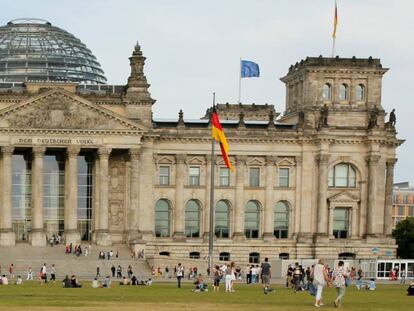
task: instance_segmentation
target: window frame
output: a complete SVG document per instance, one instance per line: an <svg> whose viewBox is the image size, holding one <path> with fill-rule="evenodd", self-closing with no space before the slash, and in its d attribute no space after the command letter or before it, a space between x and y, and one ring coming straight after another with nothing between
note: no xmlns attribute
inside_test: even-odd
<svg viewBox="0 0 414 311"><path fill-rule="evenodd" d="M344 162L340 162L342 163L338 163L332 167L330 169L328 173L328 187L331 188L357 188L357 171L352 164ZM338 175L337 170L340 166L347 166L346 179L346 185L338 185L339 183L338 181L340 177L336 176Z"/></svg>
<svg viewBox="0 0 414 311"><path fill-rule="evenodd" d="M251 252L250 254L249 252L249 263L252 264L259 264L260 262L260 253L255 252Z"/></svg>
<svg viewBox="0 0 414 311"><path fill-rule="evenodd" d="M171 210L171 205L169 201L165 199L159 199L158 201L157 199L154 209L154 233L156 238L166 238L171 237ZM166 211L161 210L159 211L158 212L167 212L168 217L166 219L168 224L167 231L166 229L167 234L163 234L164 231L156 230L162 226L157 226L157 206L157 205L159 201L165 202L167 205L168 210ZM165 219L159 219L159 221L165 221ZM159 234L156 232L160 232Z"/></svg>
<svg viewBox="0 0 414 311"><path fill-rule="evenodd" d="M219 255L219 261L230 261L231 255L229 252L220 252Z"/></svg>
<svg viewBox="0 0 414 311"><path fill-rule="evenodd" d="M336 239L348 239L349 237L350 223L350 212L351 208L347 207L335 207L333 211L333 223L332 234L335 238ZM343 219L339 219L335 217L335 212L338 211L346 211L345 218ZM341 222L339 221L343 221L345 225L345 229L335 229L335 222Z"/></svg>
<svg viewBox="0 0 414 311"><path fill-rule="evenodd" d="M274 236L279 239L285 239L289 238L289 211L290 213L289 204L285 201L279 201L275 204L273 212L274 216L273 229ZM282 212L277 210L279 203L285 205L283 206L287 209L286 210ZM277 214L282 214L286 216L284 221L279 220L278 222L277 218ZM283 223L286 225L284 226L278 226L277 223Z"/></svg>
<svg viewBox="0 0 414 311"><path fill-rule="evenodd" d="M322 99L325 101L332 101L332 84L327 82L323 84L322 91ZM325 96L326 94L326 92L328 92L327 96Z"/></svg>
<svg viewBox="0 0 414 311"><path fill-rule="evenodd" d="M288 167L279 167L278 170L278 187L282 187L286 188L290 187L290 168ZM283 176L281 175L281 171L287 171L287 176ZM281 184L281 180L283 180L286 179L287 181L287 185Z"/></svg>
<svg viewBox="0 0 414 311"><path fill-rule="evenodd" d="M185 236L188 238L199 238L201 235L201 206L198 200L192 199L187 201L185 205L184 216L185 232ZM190 213L197 214L197 226L189 226L191 225L187 224L196 220L189 218L188 217ZM197 207L197 211L189 210L188 210L190 206L189 207L190 202L194 202L195 203ZM192 229L197 229L193 231Z"/></svg>
<svg viewBox="0 0 414 311"><path fill-rule="evenodd" d="M229 187L230 185L230 172L229 168L225 167L220 167L219 170L219 183L220 187ZM223 172L226 172L226 174L223 174ZM223 182L223 181L227 181L228 182Z"/></svg>
<svg viewBox="0 0 414 311"><path fill-rule="evenodd" d="M168 186L170 185L171 167L167 165L160 165L159 168L159 174L158 179L159 185L164 186ZM162 174L162 169L163 169L166 168L167 170L167 174ZM166 178L166 182L162 181Z"/></svg>
<svg viewBox="0 0 414 311"><path fill-rule="evenodd" d="M261 172L260 167L249 167L249 187L260 187L260 178ZM257 171L257 183L253 182L253 177L256 177L251 174L256 171Z"/></svg>
<svg viewBox="0 0 414 311"><path fill-rule="evenodd" d="M218 238L230 238L230 207L226 200L220 200L216 203L214 211L214 235ZM218 205L222 202L225 205L227 210L226 212L222 211L219 211L219 213L224 214L226 213L226 228L217 229L217 221L218 223L217 214L217 210ZM227 236L223 233L227 230ZM221 220L223 219L218 219Z"/></svg>
<svg viewBox="0 0 414 311"><path fill-rule="evenodd" d="M191 186L195 187L200 186L200 180L201 170L200 166L189 166L188 172L189 178L189 186ZM198 173L197 175L192 174L192 170L195 170L193 169L197 169Z"/></svg>
<svg viewBox="0 0 414 311"><path fill-rule="evenodd" d="M249 239L256 239L260 238L261 213L260 206L258 202L254 200L249 200L246 204L244 208L245 213L244 222L244 229L245 237ZM255 228L246 228L247 226L246 227L247 220L246 222L246 217L248 214L252 214L255 213L256 215L256 224ZM249 203L253 203L256 207L256 211L247 211L247 210ZM253 221L249 221L249 223L251 222Z"/></svg>
<svg viewBox="0 0 414 311"><path fill-rule="evenodd" d="M359 102L365 101L365 85L361 83L356 85L356 91L355 95L356 97L356 101L361 101Z"/></svg>
<svg viewBox="0 0 414 311"><path fill-rule="evenodd" d="M349 88L348 84L344 83L341 83L339 87L339 91L338 98L340 101L345 101L349 100Z"/></svg>

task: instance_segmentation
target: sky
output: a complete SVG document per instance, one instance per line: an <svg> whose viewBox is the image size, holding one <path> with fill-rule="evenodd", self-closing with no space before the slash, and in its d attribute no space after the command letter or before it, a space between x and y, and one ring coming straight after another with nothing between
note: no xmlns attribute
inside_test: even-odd
<svg viewBox="0 0 414 311"><path fill-rule="evenodd" d="M279 78L285 75L290 65L309 56L331 56L334 0L155 0L73 0L69 1L53 0L0 0L0 24L3 25L14 18L31 17L46 19L53 24L72 33L90 48L98 59L110 84L125 84L130 71L128 58L131 54L135 43L139 42L146 57L145 71L153 98L157 100L153 107L154 118L177 118L179 110L183 110L185 119L200 118L212 103L212 92L216 93L216 101L235 103L238 99L240 58L257 62L261 71L261 78L242 79L242 103L274 104L278 112L284 112L285 88ZM413 0L337 0L339 20L336 44L336 54L342 57L380 58L384 67L391 69L383 78L382 105L386 111L396 108L398 137L407 141L397 150L398 160L395 173L395 182L409 181L414 183L414 141L410 135L414 128L414 101L410 96L413 90L414 58L414 37Z"/></svg>

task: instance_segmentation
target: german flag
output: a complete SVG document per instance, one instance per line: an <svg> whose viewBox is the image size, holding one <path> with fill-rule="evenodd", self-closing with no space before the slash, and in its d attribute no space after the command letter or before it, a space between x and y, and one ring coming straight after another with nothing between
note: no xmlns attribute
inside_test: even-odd
<svg viewBox="0 0 414 311"><path fill-rule="evenodd" d="M333 38L336 39L336 34L338 22L338 17L337 4L335 0L335 5L334 22L334 27L332 35Z"/></svg>
<svg viewBox="0 0 414 311"><path fill-rule="evenodd" d="M230 170L234 171L234 168L231 163L229 159L229 148L226 137L223 131L222 127L220 123L218 114L215 107L213 107L213 110L211 115L212 127L212 138L216 140L220 145L220 147L223 159L226 165Z"/></svg>

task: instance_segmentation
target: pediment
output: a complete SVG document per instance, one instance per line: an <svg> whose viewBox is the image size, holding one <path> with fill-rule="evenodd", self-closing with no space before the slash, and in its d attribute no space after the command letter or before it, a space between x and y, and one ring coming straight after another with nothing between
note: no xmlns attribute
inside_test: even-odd
<svg viewBox="0 0 414 311"><path fill-rule="evenodd" d="M175 162L174 156L170 155L157 155L155 161L158 165L159 164L173 165Z"/></svg>
<svg viewBox="0 0 414 311"><path fill-rule="evenodd" d="M294 166L295 164L295 162L290 159L285 157L286 158L283 158L277 161L276 164L278 166Z"/></svg>
<svg viewBox="0 0 414 311"><path fill-rule="evenodd" d="M107 109L97 105L85 99L62 89L53 89L42 94L31 98L27 100L10 106L0 111L0 129L27 129L34 130L38 129L45 130L77 130L100 131L146 131L147 129L140 124L131 121Z"/></svg>
<svg viewBox="0 0 414 311"><path fill-rule="evenodd" d="M226 166L226 164L222 156L220 155L221 156L217 156L216 159L215 164L219 166ZM235 164L234 158L230 156L229 159L231 164L234 166Z"/></svg>
<svg viewBox="0 0 414 311"><path fill-rule="evenodd" d="M186 160L186 163L190 165L200 165L200 166L205 164L205 160L204 157L197 156L193 156L195 157L192 157Z"/></svg>
<svg viewBox="0 0 414 311"><path fill-rule="evenodd" d="M343 192L341 192L334 195L329 198L328 197L329 202L351 202L356 203L360 201L360 198L357 196L347 191Z"/></svg>
<svg viewBox="0 0 414 311"><path fill-rule="evenodd" d="M250 166L263 166L264 164L264 160L260 158L254 157L252 158L247 161L247 165Z"/></svg>

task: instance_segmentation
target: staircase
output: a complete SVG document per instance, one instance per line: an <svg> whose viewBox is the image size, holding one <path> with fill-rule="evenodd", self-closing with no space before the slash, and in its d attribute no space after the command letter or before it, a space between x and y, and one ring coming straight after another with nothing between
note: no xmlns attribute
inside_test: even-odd
<svg viewBox="0 0 414 311"><path fill-rule="evenodd" d="M56 279L59 281L63 279L66 274L71 275L76 275L79 279L88 280L92 280L96 275L97 267L100 268L101 279L108 275L112 275L110 269L113 264L116 268L119 264L122 268L122 274L127 276L127 268L130 264L134 275L139 279L151 277L151 271L146 261L142 259L131 259L131 251L126 245L118 244L111 247L100 247L92 244L91 250L86 257L84 252L78 257L73 254L65 254L65 245L60 245L41 247L35 247L25 244L16 244L16 246L10 247L0 247L0 260L1 274L9 275L8 270L11 263L15 265L14 276L21 275L24 281L26 279L28 268L31 267L33 272L33 277L36 281L39 272L44 262L47 266L48 278L50 277L51 265L54 264L56 271ZM101 260L97 258L101 250L106 254L111 249L114 254L112 260ZM118 258L114 257L118 251ZM82 248L83 251L85 245Z"/></svg>

